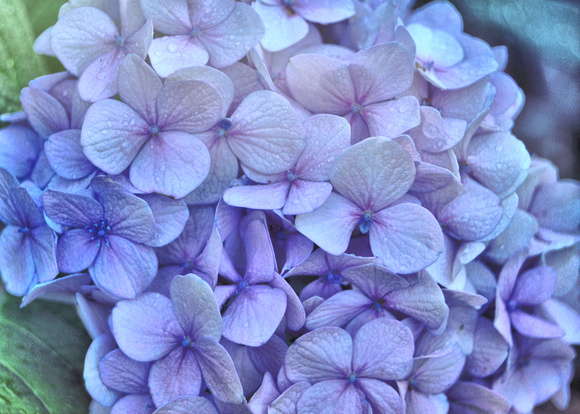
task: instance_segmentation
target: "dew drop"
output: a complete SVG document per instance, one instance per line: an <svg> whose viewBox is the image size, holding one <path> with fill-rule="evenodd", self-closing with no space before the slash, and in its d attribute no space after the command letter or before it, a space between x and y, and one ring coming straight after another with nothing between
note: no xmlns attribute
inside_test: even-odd
<svg viewBox="0 0 580 414"><path fill-rule="evenodd" d="M129 125L135 125L136 122L135 119L131 119L129 123L131 124Z"/></svg>
<svg viewBox="0 0 580 414"><path fill-rule="evenodd" d="M109 128L112 128L113 124L112 121L107 121L107 124Z"/></svg>
<svg viewBox="0 0 580 414"><path fill-rule="evenodd" d="M166 166L164 165L163 164L160 168L160 171L163 172L166 170Z"/></svg>
<svg viewBox="0 0 580 414"><path fill-rule="evenodd" d="M106 129L104 129L100 132L104 135L108 134L109 131Z"/></svg>
<svg viewBox="0 0 580 414"><path fill-rule="evenodd" d="M106 74L103 72L99 72L101 73L97 74L97 76L96 76L98 80L103 80L105 78Z"/></svg>
<svg viewBox="0 0 580 414"><path fill-rule="evenodd" d="M177 51L178 47L176 44L172 43L168 45L168 51L173 53Z"/></svg>

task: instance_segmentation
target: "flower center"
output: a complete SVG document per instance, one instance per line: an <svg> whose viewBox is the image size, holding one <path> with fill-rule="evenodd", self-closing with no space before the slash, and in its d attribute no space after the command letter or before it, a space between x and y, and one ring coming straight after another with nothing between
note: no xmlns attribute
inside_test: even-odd
<svg viewBox="0 0 580 414"><path fill-rule="evenodd" d="M359 228L361 233L364 234L368 233L370 229L372 221L373 214L371 211L367 210L362 217L359 223Z"/></svg>
<svg viewBox="0 0 580 414"><path fill-rule="evenodd" d="M331 271L326 277L329 282L336 285L340 285L342 283L342 279L340 275Z"/></svg>
<svg viewBox="0 0 580 414"><path fill-rule="evenodd" d="M21 227L23 228L19 228L18 231L23 234L25 234L29 233L29 228L27 227Z"/></svg>
<svg viewBox="0 0 580 414"><path fill-rule="evenodd" d="M116 45L119 47L122 47L124 44L125 39L124 37L119 35L115 35L114 37Z"/></svg>
<svg viewBox="0 0 580 414"><path fill-rule="evenodd" d="M154 126L150 126L149 130L150 130L151 135L156 136L158 136L159 132L159 127L156 125L152 125Z"/></svg>
<svg viewBox="0 0 580 414"><path fill-rule="evenodd" d="M191 346L193 342L192 339L187 336L183 338L181 345L183 348L187 348Z"/></svg>
<svg viewBox="0 0 580 414"><path fill-rule="evenodd" d="M507 303L507 309L511 312L513 312L517 307L517 303L515 301L511 300Z"/></svg>
<svg viewBox="0 0 580 414"><path fill-rule="evenodd" d="M104 238L106 246L109 246L109 241L106 235L111 231L111 227L108 224L107 219L101 218L98 223L92 226L86 226L85 228L92 236L91 240L99 239L98 244L99 248L100 246L101 242Z"/></svg>
<svg viewBox="0 0 580 414"><path fill-rule="evenodd" d="M352 373L348 376L348 381L349 379L350 383L354 383L357 379L357 378L356 374Z"/></svg>
<svg viewBox="0 0 580 414"><path fill-rule="evenodd" d="M190 35L195 37L199 35L200 33L200 29L198 27L194 27L190 33Z"/></svg>
<svg viewBox="0 0 580 414"><path fill-rule="evenodd" d="M295 180L297 177L292 171L288 171L287 174L287 180L291 182Z"/></svg>
<svg viewBox="0 0 580 414"><path fill-rule="evenodd" d="M222 118L218 123L218 128L217 133L218 137L222 138L222 137L226 136L228 131L232 128L233 124L232 120L229 118Z"/></svg>
<svg viewBox="0 0 580 414"><path fill-rule="evenodd" d="M248 288L249 285L248 284L245 280L242 280L242 281L238 283L238 292L240 292Z"/></svg>
<svg viewBox="0 0 580 414"><path fill-rule="evenodd" d="M362 108L360 104L357 103L353 103L351 107L352 112L356 114L360 114L360 112Z"/></svg>

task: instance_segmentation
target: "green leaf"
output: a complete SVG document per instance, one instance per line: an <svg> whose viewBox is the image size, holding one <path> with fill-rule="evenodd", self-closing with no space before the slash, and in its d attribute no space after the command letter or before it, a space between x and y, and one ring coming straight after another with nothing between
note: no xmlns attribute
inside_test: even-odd
<svg viewBox="0 0 580 414"><path fill-rule="evenodd" d="M0 413L7 414L17 413L22 414L74 414L88 412L90 399L84 388L82 374L86 350L90 344L90 340L72 306L48 302L36 301L20 310L20 299L4 294L0 303Z"/></svg>
<svg viewBox="0 0 580 414"><path fill-rule="evenodd" d="M46 73L46 67L41 56L32 51L35 37L24 3L20 0L0 0L0 47L0 113L16 111L20 109L19 95L21 89L27 85L30 80Z"/></svg>

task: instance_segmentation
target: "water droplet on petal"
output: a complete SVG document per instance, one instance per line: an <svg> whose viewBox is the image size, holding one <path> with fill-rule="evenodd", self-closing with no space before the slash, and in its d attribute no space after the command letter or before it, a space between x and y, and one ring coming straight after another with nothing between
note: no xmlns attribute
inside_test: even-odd
<svg viewBox="0 0 580 414"><path fill-rule="evenodd" d="M107 121L107 124L109 128L112 128L113 124L112 121Z"/></svg>
<svg viewBox="0 0 580 414"><path fill-rule="evenodd" d="M107 75L103 72L99 72L101 73L97 74L97 76L96 76L98 80L103 80L106 76Z"/></svg>
<svg viewBox="0 0 580 414"><path fill-rule="evenodd" d="M168 45L168 51L173 53L177 51L178 47L175 43L172 43Z"/></svg>

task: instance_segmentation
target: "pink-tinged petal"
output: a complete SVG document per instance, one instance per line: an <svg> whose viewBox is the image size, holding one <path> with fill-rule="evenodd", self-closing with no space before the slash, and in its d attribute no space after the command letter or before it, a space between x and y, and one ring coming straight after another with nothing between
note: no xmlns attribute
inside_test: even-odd
<svg viewBox="0 0 580 414"><path fill-rule="evenodd" d="M108 220L108 224L111 228L111 233L116 235L138 243L146 243L150 241L154 238L154 218L151 209L145 201L126 192L106 190L99 194L99 199L104 211L104 215Z"/></svg>
<svg viewBox="0 0 580 414"><path fill-rule="evenodd" d="M557 275L553 268L546 266L539 266L528 270L519 275L512 293L511 299L519 304L534 305L540 305L551 297L556 287L557 279Z"/></svg>
<svg viewBox="0 0 580 414"><path fill-rule="evenodd" d="M254 92L261 90L267 90L257 70L254 69L247 65L240 62L237 62L232 65L220 69L221 73L225 74L233 84L234 88L234 96L232 101L228 103L228 108L224 103L224 109L226 110L226 114L230 114L234 112L242 101L249 95Z"/></svg>
<svg viewBox="0 0 580 414"><path fill-rule="evenodd" d="M474 137L469 143L467 150L469 154L465 160L471 175L488 188L501 196L506 194L509 190L522 183L524 177L518 180L521 170L527 170L530 164L530 156L522 142L509 133L494 133Z"/></svg>
<svg viewBox="0 0 580 414"><path fill-rule="evenodd" d="M358 389L345 379L331 380L322 381L312 386L304 392L298 401L296 412L305 413L334 414L340 414L363 413L363 407L365 406L364 395Z"/></svg>
<svg viewBox="0 0 580 414"><path fill-rule="evenodd" d="M113 405L116 400L123 394L110 389L103 383L100 377L99 363L106 355L117 347L113 338L108 334L101 334L91 344L87 352L84 363L83 376L86 388L88 392L94 400L107 407Z"/></svg>
<svg viewBox="0 0 580 414"><path fill-rule="evenodd" d="M364 393L366 399L372 407L373 413L403 413L403 403L399 394L390 386L385 383L385 382L370 378L362 378L356 381Z"/></svg>
<svg viewBox="0 0 580 414"><path fill-rule="evenodd" d="M150 247L133 243L121 237L113 235L107 235L108 245L102 240L99 252L89 271L96 285L102 289L118 297L125 298L133 298L140 294L153 280L157 271L157 261L154 250Z"/></svg>
<svg viewBox="0 0 580 414"><path fill-rule="evenodd" d="M330 171L334 160L348 148L350 143L350 129L347 121L342 118L328 114L321 114L310 117L303 125L307 136L305 148L296 163L295 168L296 174L299 178L311 181L325 181L329 179Z"/></svg>
<svg viewBox="0 0 580 414"><path fill-rule="evenodd" d="M311 330L326 326L334 326L341 327L368 308L373 304L372 300L360 292L352 290L346 290L338 293L327 299L310 313L306 320L306 327Z"/></svg>
<svg viewBox="0 0 580 414"><path fill-rule="evenodd" d="M352 17L355 13L355 9L351 0L339 0L305 1L303 0L295 2L292 6L293 10L309 21L324 24L334 23Z"/></svg>
<svg viewBox="0 0 580 414"><path fill-rule="evenodd" d="M118 302L112 312L112 328L114 336L122 351L131 358L137 361L154 361L163 357L178 345L185 334L178 321L169 298L157 293L145 293L133 300L125 300Z"/></svg>
<svg viewBox="0 0 580 414"><path fill-rule="evenodd" d="M437 214L438 220L446 226L446 230L461 239L469 241L478 240L490 233L495 227L499 221L502 215L503 209L500 203L500 199L493 193L473 180L469 179L464 183L467 191L455 198L441 209Z"/></svg>
<svg viewBox="0 0 580 414"><path fill-rule="evenodd" d="M94 102L111 97L117 94L118 90L117 85L117 77L120 65L124 56L122 51L114 49L93 61L80 76L78 84L78 91L81 98L86 101L90 102Z"/></svg>
<svg viewBox="0 0 580 414"><path fill-rule="evenodd" d="M226 140L215 140L209 145L204 139L207 134L216 135L213 130L208 133L198 135L208 146L211 159L210 169L208 175L201 185L183 199L188 205L209 204L217 202L222 196L224 192L229 186L233 179L237 178L239 174L239 164L237 159Z"/></svg>
<svg viewBox="0 0 580 414"><path fill-rule="evenodd" d="M464 57L464 52L461 45L454 36L446 31L428 27L421 24L411 24L406 27L413 38L417 48L416 53L419 60L425 63L434 63L436 67L446 68L460 63Z"/></svg>
<svg viewBox="0 0 580 414"><path fill-rule="evenodd" d="M287 299L286 314L286 324L287 328L294 331L298 331L305 323L306 316L304 308L294 289L288 284L289 283L276 272L273 279L268 283L271 287L283 290L286 294Z"/></svg>
<svg viewBox="0 0 580 414"><path fill-rule="evenodd" d="M395 42L390 42L371 47L356 54L350 62L349 68L355 88L358 103L366 105L391 99L408 89L411 85L413 78L413 66L411 57L406 49L402 44Z"/></svg>
<svg viewBox="0 0 580 414"><path fill-rule="evenodd" d="M260 346L267 342L274 333L283 317L286 310L287 296L281 289L274 289L268 286L260 285L254 285L239 293L231 303L223 316L223 336L232 341L240 344L252 346Z"/></svg>
<svg viewBox="0 0 580 414"><path fill-rule="evenodd" d="M371 136L377 136L394 137L403 133L419 125L420 121L420 117L419 104L416 98L412 96L407 96L396 99L364 106L361 112L361 116L367 123Z"/></svg>
<svg viewBox="0 0 580 414"><path fill-rule="evenodd" d="M153 39L149 52L151 64L155 70L160 76L165 78L179 70L193 66L203 66L209 61L209 55L205 48L198 39L189 35L179 35L177 36L169 36Z"/></svg>
<svg viewBox="0 0 580 414"><path fill-rule="evenodd" d="M305 37L309 30L308 24L300 15L296 14L289 16L284 8L277 5L268 5L261 2L255 2L253 7L263 21L265 32L263 39L261 41L261 45L268 51L273 52L277 52L287 48L295 44Z"/></svg>
<svg viewBox="0 0 580 414"><path fill-rule="evenodd" d="M187 0L139 0L144 17L152 20L155 30L168 35L173 35L188 34L193 28L189 17Z"/></svg>
<svg viewBox="0 0 580 414"><path fill-rule="evenodd" d="M149 390L147 384L149 374L150 364L142 362L135 361L128 357L118 348L106 354L99 365L101 379L105 385L112 389L125 393L132 394L147 394Z"/></svg>
<svg viewBox="0 0 580 414"><path fill-rule="evenodd" d="M189 212L186 204L180 200L174 200L168 197L163 196L159 194L146 194L139 197L146 201L152 211L155 223L155 240L147 243L154 247L164 246L173 241L182 233L189 216Z"/></svg>
<svg viewBox="0 0 580 414"><path fill-rule="evenodd" d="M228 141L232 150L242 163L263 174L276 174L290 169L295 163L305 144L305 139L303 130L292 108L286 99L272 91L257 91L245 98L231 117L233 125L227 136Z"/></svg>
<svg viewBox="0 0 580 414"><path fill-rule="evenodd" d="M201 390L202 378L202 374L195 355L190 349L180 346L179 345L163 358L157 361L152 365L148 382L151 396L156 406L161 407L177 397L188 394L198 395Z"/></svg>
<svg viewBox="0 0 580 414"><path fill-rule="evenodd" d="M229 108L234 98L234 95L237 91L235 87L235 83L223 72L213 68L205 66L194 66L185 68L174 73L164 81L167 82L182 80L195 80L205 82L215 87L221 95L223 105L220 117L226 117ZM239 64L248 69L247 65ZM238 68L240 66L234 65Z"/></svg>
<svg viewBox="0 0 580 414"><path fill-rule="evenodd" d="M238 186L227 189L223 196L225 202L233 206L256 209L271 210L280 209L284 207L290 186L289 181L282 181L274 184L258 185L252 185Z"/></svg>
<svg viewBox="0 0 580 414"><path fill-rule="evenodd" d="M171 298L175 313L187 335L188 335L194 340L199 337L212 337L217 341L221 336L221 328L222 322L220 314L215 302L213 293L211 288L207 283L197 276L192 274L182 276L179 275L174 277L171 282Z"/></svg>
<svg viewBox="0 0 580 414"><path fill-rule="evenodd" d="M351 372L351 367L353 343L351 336L345 330L335 327L324 327L306 334L299 338L288 350L285 361L285 371L290 381L295 382L302 381L315 382L334 379L346 379Z"/></svg>
<svg viewBox="0 0 580 414"><path fill-rule="evenodd" d="M91 198L73 194L67 194L49 189L44 192L42 198L46 216L58 223L67 226L84 228L85 226L94 225L99 219L103 217L103 209L97 201Z"/></svg>
<svg viewBox="0 0 580 414"><path fill-rule="evenodd" d="M552 184L547 184L539 186L534 194L533 200L529 208L530 213L534 215L538 220L542 227L558 232L575 233L580 225L580 186L577 181L568 180L559 182Z"/></svg>
<svg viewBox="0 0 580 414"><path fill-rule="evenodd" d="M79 77L85 69L96 59L115 49L115 36L119 34L116 26L113 21L104 11L91 7L82 7L65 14L55 25L51 32L51 42L52 48L58 58L68 71Z"/></svg>
<svg viewBox="0 0 580 414"><path fill-rule="evenodd" d="M523 335L536 338L560 338L565 335L565 331L555 324L547 321L541 318L516 309L515 311L510 312L510 316L512 327L517 331Z"/></svg>
<svg viewBox="0 0 580 414"><path fill-rule="evenodd" d="M413 131L413 137L417 147L424 151L428 151L432 153L438 153L449 149L456 145L464 136L468 122L459 119L443 118L440 112L432 107L420 106L421 126Z"/></svg>
<svg viewBox="0 0 580 414"><path fill-rule="evenodd" d="M210 166L210 155L206 147L198 138L191 134L177 131L164 131L157 137L152 137L138 154L131 166L130 175L132 184L141 190L148 193L155 192L177 198L184 197L201 184L208 174Z"/></svg>
<svg viewBox="0 0 580 414"><path fill-rule="evenodd" d="M296 406L297 402L301 396L310 386L309 382L302 381L292 385L287 389L267 407L265 413L270 412L270 414L283 414L296 412ZM250 408L252 408L252 401L250 401Z"/></svg>
<svg viewBox="0 0 580 414"><path fill-rule="evenodd" d="M509 349L507 343L498 331L494 327L492 321L483 317L479 317L473 336L474 345L473 350L467 358L465 369L470 374L479 378L483 378L493 374L507 358Z"/></svg>
<svg viewBox="0 0 580 414"><path fill-rule="evenodd" d="M207 337L201 337L196 340L193 345L194 352L202 372L204 381L207 385L212 395L221 402L234 404L238 404L244 401L244 397L242 387L233 362L231 358L223 346L218 343L215 339Z"/></svg>
<svg viewBox="0 0 580 414"><path fill-rule="evenodd" d="M354 85L346 62L321 55L309 54L301 54L291 58L286 69L288 87L296 100L307 109L315 113L328 113L342 116L350 112L352 105L356 100Z"/></svg>
<svg viewBox="0 0 580 414"><path fill-rule="evenodd" d="M220 68L232 65L246 55L262 38L264 34L264 26L258 14L248 5L241 3L237 3L235 9L224 21L209 28L202 29L199 36L199 40L207 50L209 54L209 62L213 67Z"/></svg>
<svg viewBox="0 0 580 414"><path fill-rule="evenodd" d="M45 154L54 171L63 178L74 180L87 176L96 170L96 167L88 160L84 154L80 143L81 131L77 129L69 129L51 135L45 145Z"/></svg>
<svg viewBox="0 0 580 414"><path fill-rule="evenodd" d="M312 212L321 206L329 196L332 191L332 185L327 182L315 182L297 179L291 184L288 196L282 212L287 215L303 214Z"/></svg>
<svg viewBox="0 0 580 414"><path fill-rule="evenodd" d="M370 229L370 241L373 254L378 257L391 272L407 274L418 271L435 262L443 250L443 237L441 229L437 221L429 211L422 207L411 203L404 203L380 211L373 216L373 223Z"/></svg>
<svg viewBox="0 0 580 414"><path fill-rule="evenodd" d="M366 122L360 113L350 112L343 117L350 123L351 129L351 136L350 143L353 145L360 142L365 139L371 136L369 130L368 126Z"/></svg>
<svg viewBox="0 0 580 414"><path fill-rule="evenodd" d="M458 381L452 388L447 391L447 394L450 404L449 414L475 414L484 412L505 413L509 412L510 404L501 395L484 386L475 383Z"/></svg>
<svg viewBox="0 0 580 414"><path fill-rule="evenodd" d="M192 413L201 414L219 414L215 407L210 401L209 399L199 396L193 396L189 395L174 399L169 403L155 411L155 414L188 414Z"/></svg>
<svg viewBox="0 0 580 414"><path fill-rule="evenodd" d="M137 55L131 54L124 59L119 69L118 79L119 93L121 100L133 109L145 120L152 124L156 123L157 113L155 104L157 96L163 85L156 73L141 59Z"/></svg>
<svg viewBox="0 0 580 414"><path fill-rule="evenodd" d="M298 215L296 218L296 229L322 248L327 252L334 255L339 255L345 252L348 246L351 234L363 214L359 207L347 199L335 193L331 193L325 202L316 210L310 213Z"/></svg>
<svg viewBox="0 0 580 414"><path fill-rule="evenodd" d="M435 281L431 278L427 272L421 272L419 275L419 280L406 288L392 291L385 296L386 307L399 311L416 319L425 325L427 329L434 330L438 330L442 325L446 323L449 313L449 309L445 302L445 299L441 290Z"/></svg>
<svg viewBox="0 0 580 414"><path fill-rule="evenodd" d="M411 186L415 176L415 168L411 156L398 144L386 138L380 137L373 137L354 145L336 159L331 171L330 180L335 190L357 204L363 211L369 209L373 212L377 212L406 193Z"/></svg>
<svg viewBox="0 0 580 414"><path fill-rule="evenodd" d="M86 156L95 166L110 174L120 174L129 166L142 146L149 138L149 125L140 115L124 103L114 100L103 100L92 105L87 112L81 134L81 145Z"/></svg>
<svg viewBox="0 0 580 414"><path fill-rule="evenodd" d="M206 82L198 81L174 81L166 84L161 90L157 99L158 123L160 130L164 129L192 133L196 133L205 131L217 123L222 106L222 97L216 88Z"/></svg>
<svg viewBox="0 0 580 414"><path fill-rule="evenodd" d="M68 115L65 109L58 100L47 92L36 88L23 88L20 99L30 125L43 137L49 137L50 135L60 131L66 130L70 128L70 124Z"/></svg>
<svg viewBox="0 0 580 414"><path fill-rule="evenodd" d="M59 270L66 273L73 273L85 270L92 264L99 250L98 241L91 240L92 236L84 229L72 229L59 236L56 256Z"/></svg>
<svg viewBox="0 0 580 414"><path fill-rule="evenodd" d="M410 371L413 363L414 339L410 329L398 321L385 318L379 318L367 323L360 328L354 338L353 361L353 371L358 376L386 380L394 380L403 379Z"/></svg>

